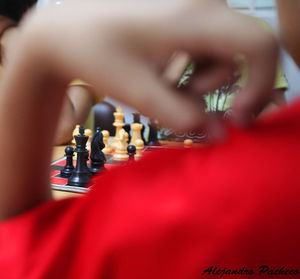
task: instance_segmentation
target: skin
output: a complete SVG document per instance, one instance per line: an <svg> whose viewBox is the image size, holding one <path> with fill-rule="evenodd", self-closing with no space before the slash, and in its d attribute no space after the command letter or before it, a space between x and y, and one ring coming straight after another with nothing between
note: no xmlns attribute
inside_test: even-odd
<svg viewBox="0 0 300 279"><path fill-rule="evenodd" d="M279 108L283 105L286 104L285 93L285 89L283 88L276 88L278 89L273 89L273 91L272 96L270 101L266 106L256 113L258 117L264 116L265 115ZM222 4L227 6L227 0L219 0ZM281 13L282 9L279 9L279 14ZM288 2L290 1L286 1L284 5ZM286 14L288 13L283 13Z"/></svg>
<svg viewBox="0 0 300 279"><path fill-rule="evenodd" d="M191 60L191 58L188 53L184 52L176 52L176 54L172 56L170 60L168 61L168 65L167 69L164 74L164 78L170 82L175 84L179 79L184 71L186 67ZM270 101L262 107L258 107L255 113L258 117L263 116L279 108L286 103L285 95L285 88L277 88L272 90ZM213 66L220 68L225 67L225 73L228 68L227 64L224 65L221 60L212 62L218 64ZM227 0L218 0L220 5L227 7ZM204 77L201 83L201 87L205 85L205 80ZM201 90L205 93L205 89L197 88ZM221 87L224 84L220 84ZM213 125L215 123L210 123ZM212 88L215 89L217 88ZM209 90L212 91L214 90Z"/></svg>
<svg viewBox="0 0 300 279"><path fill-rule="evenodd" d="M76 125L83 125L88 117L90 110L92 109L94 96L91 90L84 86L71 86L67 88L67 95L65 99L61 113L57 130L54 144L59 145L69 143L72 139L72 134L74 129Z"/></svg>
<svg viewBox="0 0 300 279"><path fill-rule="evenodd" d="M205 125L210 120L201 109L197 98L203 89L213 87L222 82L233 69L232 58L235 53L244 53L249 64L249 81L236 99L234 106L234 122L247 123L256 109L269 101L273 85L277 60L278 48L273 36L257 27L250 21L212 0L206 1L164 1L158 6L150 1L110 1L75 3L70 6L66 3L61 9L50 8L39 13L30 15L20 29L19 42L8 57L9 62L4 73L0 89L0 129L7 132L5 137L0 137L0 219L4 220L24 212L50 199L51 193L48 178L52 147L68 82L78 75L95 88L96 92L106 92L109 96L134 107L150 117L159 119L162 124L179 129L188 129ZM203 76L199 74L188 94L179 94L174 88L158 75L160 61L179 48L200 60L208 55L221 61L222 67L211 69L209 75ZM201 84L202 79L206 79L205 88ZM32 165L37 166L32 174ZM14 175L17 168L19 175Z"/></svg>
<svg viewBox="0 0 300 279"><path fill-rule="evenodd" d="M94 94L89 87L81 86L70 86L67 90L66 98L65 99L60 118L54 143L56 145L66 144L72 140L72 133L76 125L83 125L85 122L93 105ZM2 35L0 40L1 48L2 65L7 66L5 65L10 62L5 58L9 55L9 51L13 51L13 45L18 42L19 32L18 28L15 27L16 23L8 18L1 16L0 19L0 30L11 26L10 28L5 30Z"/></svg>

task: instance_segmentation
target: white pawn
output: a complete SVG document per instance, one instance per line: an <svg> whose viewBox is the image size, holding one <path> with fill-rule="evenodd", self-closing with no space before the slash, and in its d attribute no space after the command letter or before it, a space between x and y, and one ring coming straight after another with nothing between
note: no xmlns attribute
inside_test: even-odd
<svg viewBox="0 0 300 279"><path fill-rule="evenodd" d="M103 138L103 142L105 145L105 146L102 150L102 151L104 154L108 154L112 152L112 150L108 143L110 134L109 135L109 131L105 130L102 131Z"/></svg>
<svg viewBox="0 0 300 279"><path fill-rule="evenodd" d="M184 148L191 148L193 144L193 143L192 139L185 139L184 142Z"/></svg>
<svg viewBox="0 0 300 279"><path fill-rule="evenodd" d="M136 140L141 139L142 139L141 132L141 131L143 127L143 125L139 123L134 123L130 125L132 132L132 136L131 138L130 145L135 145L136 141Z"/></svg>
<svg viewBox="0 0 300 279"><path fill-rule="evenodd" d="M142 152L144 148L144 144L143 140L139 139L138 138L135 142L136 149L135 160L137 160L141 158L142 156Z"/></svg>
<svg viewBox="0 0 300 279"><path fill-rule="evenodd" d="M93 134L91 129L85 129L84 135L85 134L87 136L89 136L87 143L87 147L86 147L88 151L91 151L91 142Z"/></svg>
<svg viewBox="0 0 300 279"><path fill-rule="evenodd" d="M116 146L115 154L113 155L113 159L116 161L124 161L128 160L129 156L127 153L127 147L128 133L126 133L124 129L121 129L119 135L119 140Z"/></svg>

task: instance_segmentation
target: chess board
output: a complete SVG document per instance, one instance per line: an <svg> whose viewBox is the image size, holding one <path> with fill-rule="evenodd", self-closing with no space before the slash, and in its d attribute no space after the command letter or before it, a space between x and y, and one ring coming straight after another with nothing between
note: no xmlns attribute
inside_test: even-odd
<svg viewBox="0 0 300 279"><path fill-rule="evenodd" d="M50 181L52 189L55 190L67 192L84 193L86 193L94 184L94 179L92 178L88 185L85 186L87 187L81 187L71 186L66 183L68 183L68 179L67 178L63 178L60 174L60 172L64 167L66 163L66 158L64 157L52 162L51 167ZM105 167L106 171L108 171L117 166L122 166L122 164L126 164L128 162L116 161L113 158L113 153L105 155L107 160L106 159ZM146 155L145 153L159 150L166 148L170 148L170 146L162 145L164 146L146 146L143 151L143 154ZM73 164L75 168L76 165L76 160L74 158ZM90 161L88 161L88 166L90 166Z"/></svg>

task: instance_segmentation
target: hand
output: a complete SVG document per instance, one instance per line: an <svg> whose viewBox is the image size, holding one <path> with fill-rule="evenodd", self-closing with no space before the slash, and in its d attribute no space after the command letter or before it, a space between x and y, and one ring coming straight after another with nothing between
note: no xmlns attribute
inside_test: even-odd
<svg viewBox="0 0 300 279"><path fill-rule="evenodd" d="M222 84L234 69L233 56L237 53L243 53L249 65L249 78L245 87L236 99L233 110L234 120L243 123L248 122L253 112L258 110L269 101L274 78L277 58L277 47L274 37L255 25L253 21L234 12L215 1L188 1L163 1L158 4L152 1L102 1L98 3L92 2L56 8L32 17L27 24L27 33L33 33L33 42L38 40L44 43L38 46L32 42L30 49L43 48L44 54L51 63L57 76L63 76L68 79L79 76L95 86L96 90L134 107L152 118L157 118L165 125L178 129L186 129L204 125L208 118L194 96ZM209 72L203 71L194 81L192 94L179 94L158 75L159 62L177 49L186 51L198 61L208 56L219 62Z"/></svg>
<svg viewBox="0 0 300 279"><path fill-rule="evenodd" d="M232 57L237 53L244 53L249 65L249 78L245 88L237 98L234 108L236 119L243 121L248 119L252 111L268 100L273 84L277 59L277 47L273 37L258 27L251 21L233 12L215 0L165 0L160 2L139 0L86 1L50 8L38 13L29 15L19 29L18 42L6 55L8 62L3 76L0 89L0 128L7 136L0 138L0 174L2 182L0 186L0 220L19 214L51 198L51 193L48 181L51 152L60 112L67 87L71 79L79 77L95 87L95 92L104 92L110 96L136 108L152 118L158 118L164 125L175 128L186 129L204 125L210 121L199 104L198 95L205 88L213 87L224 81L224 77L233 70ZM199 75L195 81L191 94L179 94L159 73L161 61L165 61L174 50L181 50L187 52L197 61L201 61L203 57L212 57L219 62L219 67L213 69L206 77ZM12 164L8 164L10 158L19 158ZM14 175L17 168L19 175ZM35 172L31 172L34 164Z"/></svg>

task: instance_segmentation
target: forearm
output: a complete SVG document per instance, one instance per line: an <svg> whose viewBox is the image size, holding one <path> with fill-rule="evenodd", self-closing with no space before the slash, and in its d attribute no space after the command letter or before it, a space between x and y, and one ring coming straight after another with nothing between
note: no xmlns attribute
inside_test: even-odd
<svg viewBox="0 0 300 279"><path fill-rule="evenodd" d="M45 201L51 197L51 193L48 178L49 165L56 126L65 88L62 82L58 82L44 66L46 64L42 56L38 54L38 47L34 45L27 39L20 42L22 48L28 50L24 53L21 49L16 51L14 58L10 62L3 77L2 84L0 90L0 126L3 133L0 139L0 175L1 179L0 190L0 219L2 220L16 215Z"/></svg>
<svg viewBox="0 0 300 279"><path fill-rule="evenodd" d="M66 144L72 140L72 133L75 127L76 123L74 108L74 107L71 101L68 97L66 97L60 114L58 126L56 133L54 144L59 145Z"/></svg>
<svg viewBox="0 0 300 279"><path fill-rule="evenodd" d="M68 143L72 138L72 133L76 125L83 125L87 119L90 111L93 105L93 101L94 97L93 93L86 87L82 86L70 86L67 90L67 94L60 116L55 142L56 145Z"/></svg>
<svg viewBox="0 0 300 279"><path fill-rule="evenodd" d="M300 32L299 34L300 26L300 0L277 0L278 13L280 24L281 37L287 49L291 55L294 59L298 66L300 66Z"/></svg>

